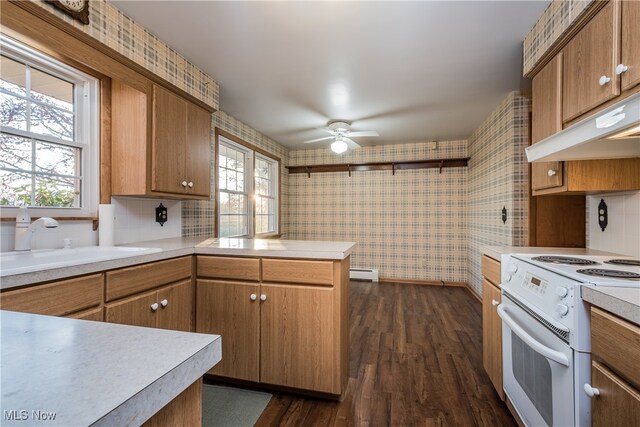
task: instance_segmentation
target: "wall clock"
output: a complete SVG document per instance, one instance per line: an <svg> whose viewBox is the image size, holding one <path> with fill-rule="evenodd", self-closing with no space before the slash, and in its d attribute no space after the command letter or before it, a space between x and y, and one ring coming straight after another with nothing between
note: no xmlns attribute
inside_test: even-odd
<svg viewBox="0 0 640 427"><path fill-rule="evenodd" d="M89 0L45 0L46 2L51 4L58 9L77 20L86 25L89 24Z"/></svg>

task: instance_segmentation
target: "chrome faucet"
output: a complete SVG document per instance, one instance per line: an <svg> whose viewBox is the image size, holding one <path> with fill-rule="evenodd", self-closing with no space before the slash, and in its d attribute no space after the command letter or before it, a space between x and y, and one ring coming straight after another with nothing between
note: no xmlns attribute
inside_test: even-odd
<svg viewBox="0 0 640 427"><path fill-rule="evenodd" d="M31 250L31 238L36 230L43 227L48 228L55 228L59 225L57 221L49 217L42 217L32 223L31 222L31 218L26 207L21 207L20 212L16 218L16 223L14 249L16 251L26 251Z"/></svg>

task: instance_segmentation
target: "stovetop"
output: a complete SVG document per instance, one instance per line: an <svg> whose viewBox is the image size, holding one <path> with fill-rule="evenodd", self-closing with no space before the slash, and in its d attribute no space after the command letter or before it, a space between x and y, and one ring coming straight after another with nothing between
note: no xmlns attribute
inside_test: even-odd
<svg viewBox="0 0 640 427"><path fill-rule="evenodd" d="M513 256L541 268L548 270L580 282L601 286L640 287L640 261L631 257L611 256L564 256L544 255L540 256L522 255Z"/></svg>

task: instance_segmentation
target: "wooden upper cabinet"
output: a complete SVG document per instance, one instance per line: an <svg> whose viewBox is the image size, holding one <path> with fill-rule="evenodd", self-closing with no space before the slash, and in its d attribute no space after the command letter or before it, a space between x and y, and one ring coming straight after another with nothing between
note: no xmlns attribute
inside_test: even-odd
<svg viewBox="0 0 640 427"><path fill-rule="evenodd" d="M620 78L615 72L615 68L619 61L619 29L618 24L620 16L619 1L610 1L570 40L563 50L563 110L562 114L563 122L567 122L594 108L608 100L620 94Z"/></svg>
<svg viewBox="0 0 640 427"><path fill-rule="evenodd" d="M152 190L167 193L184 193L187 187L187 172L186 167L187 145L187 104L184 99L154 84L153 89L152 152Z"/></svg>
<svg viewBox="0 0 640 427"><path fill-rule="evenodd" d="M113 80L111 92L112 116L112 195L163 197L170 197L180 199L208 199L210 192L210 146L211 114L205 110L169 90L151 83L144 87L135 87Z"/></svg>
<svg viewBox="0 0 640 427"><path fill-rule="evenodd" d="M622 2L621 7L621 62L618 64L624 66L616 69L616 72L621 72L621 87L622 91L632 88L640 83L640 1L627 0Z"/></svg>
<svg viewBox="0 0 640 427"><path fill-rule="evenodd" d="M555 57L533 78L532 85L532 145L562 130L562 52ZM563 186L563 162L536 162L532 163L531 176L532 191Z"/></svg>
<svg viewBox="0 0 640 427"><path fill-rule="evenodd" d="M199 195L209 197L210 191L210 184L211 166L210 162L211 152L211 114L207 111L191 103L187 103L187 146L186 169L188 173L189 181L193 183L193 187L188 187L187 192L194 195Z"/></svg>

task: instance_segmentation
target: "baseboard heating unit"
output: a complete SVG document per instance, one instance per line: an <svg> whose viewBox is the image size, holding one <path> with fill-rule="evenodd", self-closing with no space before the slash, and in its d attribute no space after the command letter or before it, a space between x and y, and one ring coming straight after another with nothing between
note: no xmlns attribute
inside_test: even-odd
<svg viewBox="0 0 640 427"><path fill-rule="evenodd" d="M350 279L361 280L370 280L374 282L379 282L379 276L378 269L370 269L350 268Z"/></svg>

